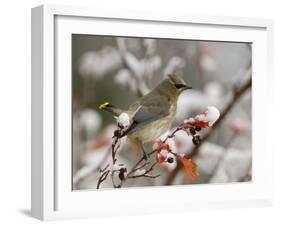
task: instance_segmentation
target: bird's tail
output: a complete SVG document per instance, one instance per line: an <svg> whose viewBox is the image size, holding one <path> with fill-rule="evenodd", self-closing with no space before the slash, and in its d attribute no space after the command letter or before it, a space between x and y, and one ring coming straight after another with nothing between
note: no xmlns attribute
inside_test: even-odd
<svg viewBox="0 0 281 226"><path fill-rule="evenodd" d="M104 103L99 106L99 109L105 110L109 112L110 112L116 116L118 116L123 112L124 112L123 110L112 105L107 102Z"/></svg>

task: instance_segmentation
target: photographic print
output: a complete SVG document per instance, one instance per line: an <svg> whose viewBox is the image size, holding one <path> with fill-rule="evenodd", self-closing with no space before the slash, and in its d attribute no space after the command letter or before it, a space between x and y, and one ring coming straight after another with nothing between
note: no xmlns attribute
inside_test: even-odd
<svg viewBox="0 0 281 226"><path fill-rule="evenodd" d="M131 187L233 183L251 182L252 152L252 106L251 83L252 50L251 43L149 38L104 36L96 35L72 34L72 190L121 189Z"/></svg>

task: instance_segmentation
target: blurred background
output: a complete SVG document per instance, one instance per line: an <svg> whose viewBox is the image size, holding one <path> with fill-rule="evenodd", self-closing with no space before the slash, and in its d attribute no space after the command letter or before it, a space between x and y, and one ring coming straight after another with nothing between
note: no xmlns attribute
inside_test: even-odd
<svg viewBox="0 0 281 226"><path fill-rule="evenodd" d="M204 139L193 159L198 166L199 180L193 183L199 184L216 183L241 182L251 181L251 86L249 82L251 78L251 44L243 43L162 39L151 39L84 35L72 34L72 82L73 126L73 189L95 189L100 175L99 170L111 161L111 147L113 132L116 128L116 122L112 115L98 109L99 105L107 101L126 110L132 102L152 89L170 73L177 73L183 77L194 89L184 92L179 98L176 118L171 130L187 119L205 111L207 106L216 106L223 114L223 118L216 127L210 131L209 139ZM144 186L159 186L167 184L190 184L186 181L182 170L174 171L178 168L176 160L172 165L164 163L155 168L156 172L162 175L156 179L142 178L127 180L123 187ZM128 146L126 138L122 138L120 149L118 153L118 161L130 168L139 158ZM185 154L193 151L195 147L187 134L178 132L173 140L178 153ZM101 188L112 188L112 184L109 178L102 184Z"/></svg>

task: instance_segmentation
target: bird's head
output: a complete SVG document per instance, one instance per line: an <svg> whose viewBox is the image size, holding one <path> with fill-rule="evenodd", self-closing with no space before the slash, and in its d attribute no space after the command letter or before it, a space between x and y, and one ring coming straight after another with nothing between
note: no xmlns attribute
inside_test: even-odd
<svg viewBox="0 0 281 226"><path fill-rule="evenodd" d="M187 84L181 77L175 74L169 74L168 77L168 79L164 80L162 84L163 84L163 89L164 87L166 91L165 92L171 96L176 98L184 91L190 89L192 89L192 87L188 85Z"/></svg>
<svg viewBox="0 0 281 226"><path fill-rule="evenodd" d="M179 76L175 74L169 74L168 76L168 80L171 84L172 85L171 87L175 89L178 93L180 93L188 89L192 89L192 87L187 85L187 83Z"/></svg>

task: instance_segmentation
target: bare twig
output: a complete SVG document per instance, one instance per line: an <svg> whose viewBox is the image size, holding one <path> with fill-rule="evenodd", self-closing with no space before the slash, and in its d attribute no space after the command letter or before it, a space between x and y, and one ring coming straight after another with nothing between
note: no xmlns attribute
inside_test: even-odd
<svg viewBox="0 0 281 226"><path fill-rule="evenodd" d="M105 170L104 174L103 172L99 179L97 183L97 189L99 189L102 182L106 180L108 175L110 172L108 169L106 172Z"/></svg>
<svg viewBox="0 0 281 226"><path fill-rule="evenodd" d="M159 163L157 162L156 162L152 164L149 169L145 170L145 172L141 174L137 175L128 176L127 178L136 178L143 177L156 178L160 176L160 174L153 176L148 174L152 171L153 171L154 167ZM137 170L133 171L136 172L136 171Z"/></svg>
<svg viewBox="0 0 281 226"><path fill-rule="evenodd" d="M183 128L181 127L177 127L172 133L165 138L163 142L165 143L168 139L173 138L178 131L183 130Z"/></svg>
<svg viewBox="0 0 281 226"><path fill-rule="evenodd" d="M136 172L136 171L142 169L147 166L148 162L147 164L146 160L144 156L138 160L136 164L132 167L131 171L129 171L124 179L124 180L121 181L119 185L119 188L121 188L123 184L124 184L127 179L132 178L137 178L132 175ZM151 165L154 167L150 167L150 170L146 170L144 174L137 177L148 177L147 173L151 172L156 164L156 162ZM150 152L146 155L149 157L155 153L156 153L157 150L154 150ZM156 178L157 177L153 177L149 176L152 178ZM143 161L144 163L141 165L140 165ZM158 175L157 176L158 178Z"/></svg>

